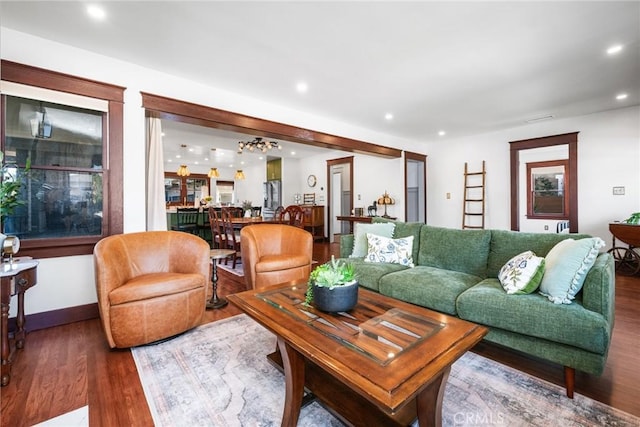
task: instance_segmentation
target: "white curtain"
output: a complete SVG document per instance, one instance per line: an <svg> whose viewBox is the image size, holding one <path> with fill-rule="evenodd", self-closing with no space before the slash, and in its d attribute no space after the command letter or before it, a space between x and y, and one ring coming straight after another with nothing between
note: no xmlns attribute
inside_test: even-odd
<svg viewBox="0 0 640 427"><path fill-rule="evenodd" d="M157 118L148 118L147 123L148 127L147 132L148 167L147 186L147 230L151 231L158 230L167 230L167 221L164 188L164 173L161 120Z"/></svg>

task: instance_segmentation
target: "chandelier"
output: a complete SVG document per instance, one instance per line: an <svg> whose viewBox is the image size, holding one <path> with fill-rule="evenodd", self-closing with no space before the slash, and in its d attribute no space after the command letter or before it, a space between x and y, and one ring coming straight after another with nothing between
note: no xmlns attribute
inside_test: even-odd
<svg viewBox="0 0 640 427"><path fill-rule="evenodd" d="M278 142L274 141L265 141L260 137L255 137L254 140L246 142L244 141L238 141L238 153L241 154L245 150L252 152L256 150L263 152L263 153L275 148L281 150L282 146Z"/></svg>

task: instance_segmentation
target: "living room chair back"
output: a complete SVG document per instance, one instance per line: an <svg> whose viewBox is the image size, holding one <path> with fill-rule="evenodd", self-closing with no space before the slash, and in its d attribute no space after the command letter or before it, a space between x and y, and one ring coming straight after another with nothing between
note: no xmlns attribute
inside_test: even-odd
<svg viewBox="0 0 640 427"><path fill-rule="evenodd" d="M284 220L288 220L288 224L293 226L303 228L304 211L300 206L296 205L290 205L285 209L284 214Z"/></svg>
<svg viewBox="0 0 640 427"><path fill-rule="evenodd" d="M198 234L198 221L200 214L198 208L177 208L176 213L176 225L172 226L172 230L179 231L187 232L193 234Z"/></svg>
<svg viewBox="0 0 640 427"><path fill-rule="evenodd" d="M212 243L214 248L219 249L227 248L226 240L225 235L222 228L222 221L220 215L221 215L214 207L209 207L208 212L209 223L211 231L212 239Z"/></svg>
<svg viewBox="0 0 640 427"><path fill-rule="evenodd" d="M296 280L307 281L311 270L313 250L313 237L307 230L284 224L272 224L262 223L244 227L241 231L241 239L244 275L248 289L261 289L285 282Z"/></svg>
<svg viewBox="0 0 640 427"><path fill-rule="evenodd" d="M208 243L199 237L187 233L174 231L149 231L109 236L99 241L94 248L95 281L101 322L110 348L126 348L146 344L177 335L200 324L205 311L206 291L209 285L210 249Z"/></svg>
<svg viewBox="0 0 640 427"><path fill-rule="evenodd" d="M226 248L236 251L232 257L232 267L235 269L238 260L242 258L241 245L241 238L240 233L236 230L232 221L234 210L227 208L222 208L221 214L223 227L224 239L226 243Z"/></svg>

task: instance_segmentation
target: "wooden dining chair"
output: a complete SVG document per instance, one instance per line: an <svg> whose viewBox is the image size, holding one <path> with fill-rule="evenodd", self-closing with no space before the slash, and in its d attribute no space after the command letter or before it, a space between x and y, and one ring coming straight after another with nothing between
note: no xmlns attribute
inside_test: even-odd
<svg viewBox="0 0 640 427"><path fill-rule="evenodd" d="M283 206L279 206L275 209L274 214L274 220L279 222L283 222L284 218L283 219L284 214L284 210L285 210Z"/></svg>
<svg viewBox="0 0 640 427"><path fill-rule="evenodd" d="M296 205L289 205L285 210L284 218L288 218L288 224L296 227L303 228L304 211L300 206Z"/></svg>
<svg viewBox="0 0 640 427"><path fill-rule="evenodd" d="M241 248L241 240L240 233L236 231L232 220L234 217L234 208L222 208L221 214L222 220L222 226L226 248L234 250L235 252L232 257L232 268L235 269L237 261L242 259Z"/></svg>
<svg viewBox="0 0 640 427"><path fill-rule="evenodd" d="M225 248L227 247L225 235L222 228L222 221L220 215L217 210L213 207L209 207L208 212L209 223L211 231L212 239L212 244L214 248L219 249Z"/></svg>

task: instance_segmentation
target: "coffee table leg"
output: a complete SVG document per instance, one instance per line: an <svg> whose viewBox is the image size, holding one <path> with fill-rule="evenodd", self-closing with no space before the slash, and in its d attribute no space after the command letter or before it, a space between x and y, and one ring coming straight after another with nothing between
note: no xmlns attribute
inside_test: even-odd
<svg viewBox="0 0 640 427"><path fill-rule="evenodd" d="M420 392L416 398L416 402L418 419L418 423L420 427L432 426L437 427L442 427L442 401L447 381L451 367L448 366L424 389Z"/></svg>
<svg viewBox="0 0 640 427"><path fill-rule="evenodd" d="M285 377L285 383L286 389L285 402L281 427L295 427L298 421L304 393L304 359L302 355L285 342L282 338L278 337L277 342L282 358Z"/></svg>

